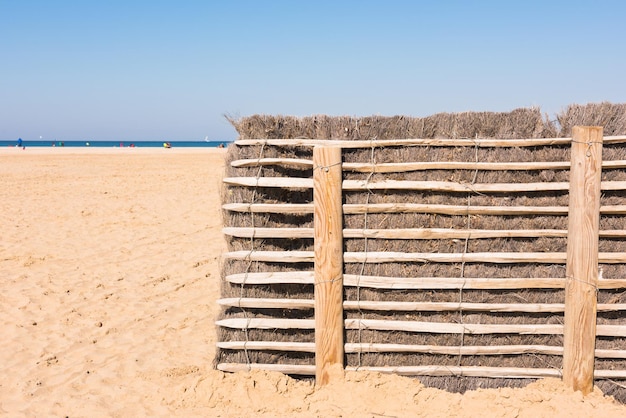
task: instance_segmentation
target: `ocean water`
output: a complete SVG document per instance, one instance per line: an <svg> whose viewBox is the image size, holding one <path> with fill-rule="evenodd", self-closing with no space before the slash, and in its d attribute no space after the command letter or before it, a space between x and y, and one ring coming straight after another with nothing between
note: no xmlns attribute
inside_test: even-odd
<svg viewBox="0 0 626 418"><path fill-rule="evenodd" d="M70 141L57 140L55 141L45 140L22 140L22 146L31 147L49 147L53 146L76 147L128 147L132 146L137 147L163 147L164 141L138 141L134 142L126 141ZM231 141L169 141L172 148L189 147L215 148L222 146L226 147ZM0 140L0 147L15 146L18 144L18 140Z"/></svg>

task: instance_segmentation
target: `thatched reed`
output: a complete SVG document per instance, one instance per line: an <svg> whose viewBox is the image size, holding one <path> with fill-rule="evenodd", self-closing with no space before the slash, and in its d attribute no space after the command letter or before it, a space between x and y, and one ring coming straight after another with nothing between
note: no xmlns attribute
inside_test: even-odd
<svg viewBox="0 0 626 418"><path fill-rule="evenodd" d="M261 138L364 139L423 138L495 138L502 139L558 137L574 124L594 124L598 121L615 120L619 105L571 106L558 120L562 128L561 132L536 109L518 109L508 113L469 112L457 114L439 114L424 118L396 117L342 117L314 116L305 118L257 115L232 121L242 139ZM404 147L343 150L343 162L379 163L405 161L523 162L534 161L569 161L569 146L544 146L532 148ZM397 213L393 214L344 214L344 227L354 229L377 228L529 229L567 229L567 215L541 215L512 216L490 215L440 215L429 213ZM487 277L511 278L564 277L564 266L534 263L518 264L454 263L346 263L344 274L395 277ZM462 253L498 251L519 252L565 252L567 243L564 237L525 238L389 240L350 238L344 240L344 251L387 251L429 253ZM485 290L471 289L385 290L358 287L345 287L345 301L404 301L506 303L564 303L563 289ZM507 194L448 193L431 191L415 192L386 190L344 193L344 204L394 202L478 206L568 206L568 191ZM511 356L453 355L406 353L347 353L345 365L354 367L394 365L487 366L561 369L562 356L530 353ZM393 343L447 346L534 345L562 346L562 337L557 335L488 335L428 334L393 331L347 330L346 343ZM374 182L382 179L409 180L441 180L472 184L483 183L568 182L569 170L561 169L529 171L430 170L388 174L344 172L344 178ZM382 312L358 310L345 312L346 318L367 319L397 319L427 322L493 324L562 324L563 313L418 312ZM312 190L230 187L224 191L224 203L312 203ZM224 211L224 225L237 227L312 228L313 214L243 213ZM222 297L313 299L313 286L304 284L241 285L223 282ZM248 363L315 364L312 352L238 351L219 349L216 362ZM285 341L314 342L314 331L249 329L244 331L220 328L219 341ZM312 159L311 147L238 146L230 145L227 161L276 157ZM479 387L522 386L531 380L455 377L420 377L425 384L460 392ZM313 239L258 239L227 237L229 250L313 250ZM229 260L223 265L223 276L238 273L301 271L314 269L311 263L294 264ZM312 177L312 168L276 166L252 167L228 167L226 175L230 177ZM248 318L271 317L313 319L313 309L291 310L227 308L222 314L223 318ZM599 303L626 303L626 293L617 291L599 291ZM626 146L604 146L604 160L626 160ZM601 229L624 229L624 216L601 216ZM602 238L599 251L626 251L626 241ZM598 338L598 348L626 348L625 338ZM626 390L609 382L597 382L605 391L626 402ZM601 205L625 204L623 192L605 192ZM604 278L626 277L626 268L621 265L605 265ZM597 366L606 369L626 369L626 361L597 359ZM598 324L619 324L625 321L620 313L598 315ZM626 180L626 170L605 170L603 180ZM604 135L625 134L616 121ZM593 114L609 108L612 117Z"/></svg>
<svg viewBox="0 0 626 418"><path fill-rule="evenodd" d="M229 119L237 131L240 139L264 138L269 139L288 138L333 139L382 139L405 138L495 138L501 139L512 138L540 138L555 137L557 133L555 126L543 118L539 108L521 108L508 112L479 112L441 113L422 118L402 116L333 117L324 115L318 115L307 117L256 115L239 119Z"/></svg>
<svg viewBox="0 0 626 418"><path fill-rule="evenodd" d="M561 128L559 135L565 137L571 135L571 130L573 126L603 126L605 136L622 135L626 135L626 103L620 104L615 104L607 102L600 103L592 103L584 105L574 104L570 105L563 111L556 116Z"/></svg>

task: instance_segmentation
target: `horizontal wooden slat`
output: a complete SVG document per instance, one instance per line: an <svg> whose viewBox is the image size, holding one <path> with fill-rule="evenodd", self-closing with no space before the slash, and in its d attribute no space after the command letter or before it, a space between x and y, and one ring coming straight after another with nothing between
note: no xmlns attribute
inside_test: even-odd
<svg viewBox="0 0 626 418"><path fill-rule="evenodd" d="M389 374L390 373L405 376L454 376L500 378L544 378L548 377L561 378L561 370L549 368L539 369L525 368L473 366L387 366L378 367L360 366L358 367L346 367L345 371L369 371ZM216 369L227 372L242 372L253 370L261 370L278 372L291 375L315 375L315 365L266 364L254 363L249 364L231 363L219 363ZM594 374L595 379L626 379L626 370L599 370L595 369Z"/></svg>
<svg viewBox="0 0 626 418"><path fill-rule="evenodd" d="M284 341L227 341L221 342L217 342L217 347L222 349L235 350L245 350L268 351L299 352L306 352L315 353L315 343L294 342Z"/></svg>
<svg viewBox="0 0 626 418"><path fill-rule="evenodd" d="M404 376L454 376L477 377L500 378L540 378L551 377L560 378L562 375L561 370L549 368L543 369L504 367L470 366L399 366L363 367L347 367L345 371L370 371L382 373L391 373ZM596 370L594 372L594 378L599 379L626 379L626 370Z"/></svg>
<svg viewBox="0 0 626 418"><path fill-rule="evenodd" d="M343 301L344 310L404 311L454 311L491 312L513 312L551 313L564 312L564 304L560 303L484 303L454 302L411 302L389 301ZM263 309L314 309L314 299L288 299L266 298L222 298L217 301L220 305L233 307ZM626 304L597 304L597 312L626 311Z"/></svg>
<svg viewBox="0 0 626 418"><path fill-rule="evenodd" d="M368 371L405 376L455 376L501 378L532 378L561 377L560 371L556 369L539 369L525 368L473 366L384 366L378 367L360 366L358 367L346 367L345 371ZM263 370L280 372L285 374L302 375L315 375L315 366L303 365L262 364L254 363L250 364L228 363L221 363L217 365L218 370L229 372L239 372L253 370Z"/></svg>
<svg viewBox="0 0 626 418"><path fill-rule="evenodd" d="M449 162L441 161L430 161L426 162L384 163L343 163L342 167L344 171L371 173L392 173L433 170L469 170L492 171L517 171L554 170L566 170L570 168L570 161L525 162L463 162L453 161ZM626 161L622 160L603 161L602 166L603 169L617 169L626 167Z"/></svg>
<svg viewBox="0 0 626 418"><path fill-rule="evenodd" d="M366 238L389 239L479 239L503 237L510 238L520 237L524 238L543 237L567 237L567 230L546 229L524 230L489 230L467 229L421 228L406 228L402 229L343 229L343 238ZM260 228L238 227L226 227L221 231L226 235L247 238L313 238L313 228ZM619 231L610 231L611 236L620 237ZM626 231L621 232L626 235Z"/></svg>
<svg viewBox="0 0 626 418"><path fill-rule="evenodd" d="M376 163L343 162L342 169L347 172L384 173L393 173L432 170L470 170L493 171L516 171L521 170L525 171L542 170L567 170L570 166L570 161L520 162L492 162L429 161L425 162ZM247 159L235 160L230 163L232 167L282 166L303 169L310 169L314 166L312 160L292 158L259 158L257 159ZM626 161L622 160L602 161L602 169L617 169L626 167Z"/></svg>
<svg viewBox="0 0 626 418"><path fill-rule="evenodd" d="M547 335L562 335L564 325L558 324L468 324L408 321L360 319L345 319L345 329L354 330L363 329L385 331L401 331L421 333L448 334L524 334ZM312 330L315 326L315 321L310 319L258 318L229 318L216 321L216 325L227 328L244 329L291 329ZM626 337L626 326L608 325L597 325L597 336Z"/></svg>
<svg viewBox="0 0 626 418"><path fill-rule="evenodd" d="M474 184L442 181L385 180L374 182L363 180L343 180L342 189L348 191L383 190L440 191L445 192L502 193L536 192L555 191L562 191L569 190L570 182L504 183L478 183ZM227 177L222 180L226 184L233 186L278 188L295 189L309 189L313 187L313 180L309 178L279 177ZM626 181L606 181L601 183L601 190L626 190Z"/></svg>
<svg viewBox="0 0 626 418"><path fill-rule="evenodd" d="M404 277L363 276L344 274L343 281L345 286L357 286L367 288L392 289L526 289L561 289L565 287L565 278L477 278L431 277L416 278ZM285 272L255 272L234 274L226 276L225 280L231 283L255 285L266 284L306 284L313 285L314 281L313 271L287 271ZM612 289L626 289L626 279L599 279L598 288L603 290Z"/></svg>
<svg viewBox="0 0 626 418"><path fill-rule="evenodd" d="M468 229L420 228L407 228L403 229L343 229L343 238L403 239L482 239L503 237L508 238L563 237L567 237L567 230L545 229L521 230L490 230ZM226 235L243 238L275 238L298 239L313 238L313 228L262 228L240 227L226 227L221 231ZM626 237L626 230L610 230L608 231L599 231L599 237L604 238L619 238Z"/></svg>
<svg viewBox="0 0 626 418"><path fill-rule="evenodd" d="M418 204L411 203L384 203L380 204L343 204L344 214L383 213L429 213L449 215L466 215L470 214L483 215L568 215L568 206L481 206ZM224 210L235 212L262 213L277 213L306 214L313 213L313 204L291 204L287 203L269 204L229 203L222 206ZM626 205L607 205L600 208L601 215L626 215Z"/></svg>
<svg viewBox="0 0 626 418"><path fill-rule="evenodd" d="M222 180L226 184L233 186L260 187L277 188L300 189L309 189L313 188L313 178L276 177L226 177Z"/></svg>
<svg viewBox="0 0 626 418"><path fill-rule="evenodd" d="M438 139L420 138L373 140L348 140L326 139L298 139L243 139L237 140L233 143L238 146L265 145L289 147L298 146L308 146L312 147L317 145L338 146L345 149L401 146L405 147L414 146L434 146L449 147L453 146L488 147L526 147L556 145L566 145L571 143L572 138L543 138L521 139Z"/></svg>
<svg viewBox="0 0 626 418"><path fill-rule="evenodd" d="M237 372L247 372L253 370L259 370L277 372L289 375L301 375L310 376L315 375L316 367L315 365L300 365L278 364L263 364L253 363L249 364L233 363L220 363L215 367L220 371L236 373Z"/></svg>
<svg viewBox="0 0 626 418"><path fill-rule="evenodd" d="M228 211L235 212L258 213L269 213L292 214L300 215L303 214L313 214L313 204L292 204L288 203L270 204L257 203L253 204L245 203L229 203L222 205L222 209Z"/></svg>
<svg viewBox="0 0 626 418"><path fill-rule="evenodd" d="M566 253L560 252L487 252L465 253L415 253L393 252L344 252L344 262L349 263L426 262L449 263L489 263L496 264L529 263L563 264L566 260ZM288 263L313 262L313 251L256 251L241 250L222 254L225 259L267 262L281 262ZM611 264L626 263L626 253L599 253L599 263Z"/></svg>
<svg viewBox="0 0 626 418"><path fill-rule="evenodd" d="M527 147L557 145L566 145L571 143L572 138L540 138L518 139L412 139L358 140L314 139L302 139L244 139L237 140L233 143L238 146L262 145L285 146L283 147L304 146L329 145L339 146L343 148L364 148L398 146L440 146L445 147L449 146L492 147ZM626 136L605 136L603 139L603 145L617 144L626 142Z"/></svg>
<svg viewBox="0 0 626 418"><path fill-rule="evenodd" d="M534 345L508 345L486 346L445 346L378 343L346 343L343 350L347 353L421 353L447 355L460 355L464 356L473 355L510 355L533 354L553 355L562 356L564 347L558 346ZM282 351L287 352L315 352L315 344L302 342L252 341L228 341L217 343L218 348L232 350ZM595 358L603 358L626 359L626 350L609 350L595 349Z"/></svg>
<svg viewBox="0 0 626 418"><path fill-rule="evenodd" d="M346 191L385 190L440 191L449 192L503 193L526 192L560 191L569 190L569 182L510 183L478 183L474 184L442 181L421 181L385 180L374 182L370 182L363 180L343 180L342 189ZM278 188L295 189L309 189L313 187L313 180L308 178L280 177L227 177L222 180L226 184L233 186ZM603 183L603 190L607 187ZM604 182L608 183L620 183L618 182Z"/></svg>
<svg viewBox="0 0 626 418"><path fill-rule="evenodd" d="M554 355L561 356L563 353L563 346L529 345L505 345L483 346L447 346L392 344L383 343L345 343L345 353L374 352L383 353L394 352L401 353L406 352L436 354L447 355L508 355L535 354ZM595 354L596 358L626 358L626 350L606 350L596 349Z"/></svg>
<svg viewBox="0 0 626 418"><path fill-rule="evenodd" d="M314 299L284 299L262 298L222 298L217 300L217 303L222 306L244 308L267 309L314 309Z"/></svg>
<svg viewBox="0 0 626 418"><path fill-rule="evenodd" d="M304 169L313 168L313 163L311 159L283 158L258 158L256 159L243 159L235 160L230 163L231 166L236 168L243 167L277 166L283 166Z"/></svg>

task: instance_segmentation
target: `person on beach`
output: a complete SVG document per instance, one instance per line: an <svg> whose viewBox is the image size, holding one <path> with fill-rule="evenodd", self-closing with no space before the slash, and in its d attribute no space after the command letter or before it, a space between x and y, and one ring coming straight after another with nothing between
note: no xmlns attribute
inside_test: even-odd
<svg viewBox="0 0 626 418"><path fill-rule="evenodd" d="M17 146L20 147L24 146L23 145L23 141L22 138L18 138L17 142Z"/></svg>

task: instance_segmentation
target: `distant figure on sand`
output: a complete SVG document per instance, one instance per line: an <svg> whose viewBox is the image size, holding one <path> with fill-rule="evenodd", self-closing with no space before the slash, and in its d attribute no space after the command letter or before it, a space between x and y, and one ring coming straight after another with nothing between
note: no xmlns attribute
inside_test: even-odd
<svg viewBox="0 0 626 418"><path fill-rule="evenodd" d="M171 148L171 143L167 142L164 142L163 145L164 148Z"/></svg>
<svg viewBox="0 0 626 418"><path fill-rule="evenodd" d="M17 142L17 146L20 147L24 146L23 145L23 140L20 138L18 138Z"/></svg>

